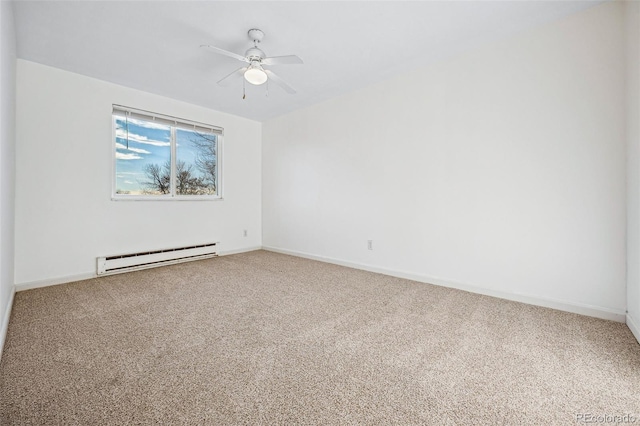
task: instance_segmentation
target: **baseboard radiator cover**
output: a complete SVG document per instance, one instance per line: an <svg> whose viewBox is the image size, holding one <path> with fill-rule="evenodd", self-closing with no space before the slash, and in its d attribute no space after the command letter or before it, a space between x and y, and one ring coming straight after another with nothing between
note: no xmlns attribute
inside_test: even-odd
<svg viewBox="0 0 640 426"><path fill-rule="evenodd" d="M105 256L97 258L97 275L101 276L127 272L189 261L198 260L218 256L218 250L219 242L189 246L148 251L118 255Z"/></svg>

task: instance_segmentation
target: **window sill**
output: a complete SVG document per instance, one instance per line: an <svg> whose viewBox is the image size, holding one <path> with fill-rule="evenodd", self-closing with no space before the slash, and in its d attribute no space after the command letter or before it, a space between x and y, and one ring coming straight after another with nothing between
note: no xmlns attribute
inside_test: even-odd
<svg viewBox="0 0 640 426"><path fill-rule="evenodd" d="M195 201L199 202L204 201L222 201L225 199L220 196L176 196L172 197L168 196L112 196L110 201L158 201L162 202L173 201Z"/></svg>

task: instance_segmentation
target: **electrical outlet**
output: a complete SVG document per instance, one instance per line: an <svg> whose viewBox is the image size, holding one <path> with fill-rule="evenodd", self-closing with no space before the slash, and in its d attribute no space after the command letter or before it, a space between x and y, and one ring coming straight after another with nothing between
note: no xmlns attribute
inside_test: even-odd
<svg viewBox="0 0 640 426"><path fill-rule="evenodd" d="M248 231L245 229L243 232L243 236L246 237L248 236Z"/></svg>
<svg viewBox="0 0 640 426"><path fill-rule="evenodd" d="M372 240L368 240L367 243L367 249L369 250L373 250L373 242Z"/></svg>

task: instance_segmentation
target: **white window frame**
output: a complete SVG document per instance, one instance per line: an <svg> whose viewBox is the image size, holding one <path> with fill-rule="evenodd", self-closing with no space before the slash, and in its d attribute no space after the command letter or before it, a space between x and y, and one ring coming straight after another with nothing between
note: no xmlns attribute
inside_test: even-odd
<svg viewBox="0 0 640 426"><path fill-rule="evenodd" d="M223 151L224 129L221 127L144 110L113 104L111 117L112 139L112 159L111 178L112 184L111 201L218 201L223 200ZM159 120L171 127L171 159L171 189L170 194L146 195L137 195L117 194L116 159L116 114L123 112L134 114L140 119L151 121ZM187 130L200 128L209 130L217 136L216 157L217 179L217 195L176 195L176 186L175 171L177 150L176 145L176 127Z"/></svg>

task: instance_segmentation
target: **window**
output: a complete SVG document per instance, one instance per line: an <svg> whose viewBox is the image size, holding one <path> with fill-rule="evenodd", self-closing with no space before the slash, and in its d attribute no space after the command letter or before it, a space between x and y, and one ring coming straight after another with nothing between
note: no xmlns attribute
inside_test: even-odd
<svg viewBox="0 0 640 426"><path fill-rule="evenodd" d="M113 199L155 200L190 199L221 199L221 142L223 131L217 127L121 106L113 105L114 154L115 158Z"/></svg>

